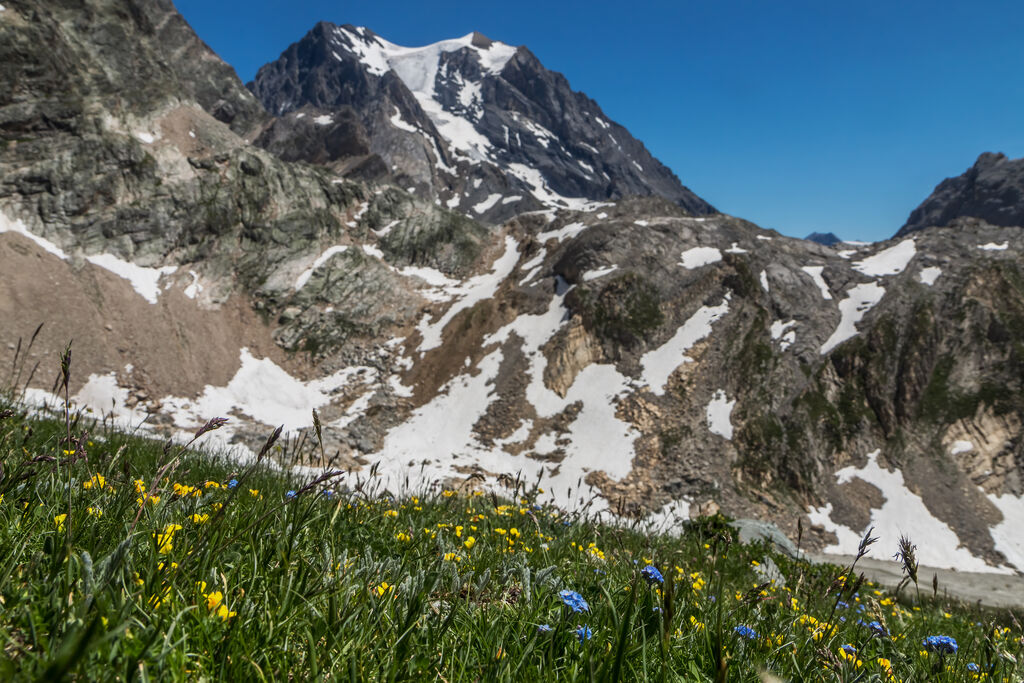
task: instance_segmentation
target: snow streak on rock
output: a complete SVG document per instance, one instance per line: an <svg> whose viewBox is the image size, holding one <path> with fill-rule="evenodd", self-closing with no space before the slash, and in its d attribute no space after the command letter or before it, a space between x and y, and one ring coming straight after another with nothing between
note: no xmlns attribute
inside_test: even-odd
<svg viewBox="0 0 1024 683"><path fill-rule="evenodd" d="M877 462L880 450L868 454L868 462L861 468L851 466L838 470L835 474L838 483L842 484L857 478L877 488L885 499L882 507L871 510L870 526L874 527L873 534L880 539L869 554L880 559L889 559L896 553L899 536L905 535L918 545L918 560L923 564L941 568L953 568L963 571L1012 573L1007 567L995 567L976 557L962 545L955 532L946 524L933 516L920 496L907 488L901 471L884 469ZM864 529L853 529L832 520L833 507L830 503L822 507L810 509L809 516L812 522L836 534L838 541L825 549L825 553L856 554Z"/></svg>

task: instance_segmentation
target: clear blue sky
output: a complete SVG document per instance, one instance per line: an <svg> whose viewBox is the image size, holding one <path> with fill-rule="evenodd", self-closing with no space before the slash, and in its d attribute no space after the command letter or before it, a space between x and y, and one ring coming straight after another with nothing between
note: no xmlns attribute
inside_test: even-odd
<svg viewBox="0 0 1024 683"><path fill-rule="evenodd" d="M496 40L528 46L548 68L564 73L573 87L594 98L611 118L625 126L692 189L721 210L793 236L832 231L847 239L877 240L890 236L942 178L962 173L982 151L1001 151L1014 158L1024 155L1024 1L964 1L702 0L644 1L514 0L510 2L433 0L291 0L176 0L178 7L200 36L247 80L320 20L367 26L398 45L420 45L478 30Z"/></svg>

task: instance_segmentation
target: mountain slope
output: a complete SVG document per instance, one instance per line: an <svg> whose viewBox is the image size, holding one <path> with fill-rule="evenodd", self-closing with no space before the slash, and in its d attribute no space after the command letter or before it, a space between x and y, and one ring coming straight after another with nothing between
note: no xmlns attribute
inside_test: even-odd
<svg viewBox="0 0 1024 683"><path fill-rule="evenodd" d="M785 237L725 214L696 215L668 199L652 197L523 214L499 226L485 226L401 187L343 179L332 166L285 162L241 136L247 116L220 121L213 93L240 93L238 79L185 28L169 41L156 26L184 25L173 14L154 22L143 0L89 0L83 5L15 0L0 11L0 41L10 85L0 98L0 368L24 367L19 384L37 401L52 387L53 358L74 337L73 399L94 409L166 437L192 432L215 415L231 418L214 436L249 458L276 425L295 433L310 429L315 408L323 427L324 451L295 448L271 454L280 465L312 473L331 463L390 485L501 487L518 476L541 480L547 498L569 507L660 519L713 510L774 520L789 531L803 518L809 545L845 552L870 525L884 536L879 554L890 555L901 530L918 539L923 563L1009 572L1024 567L1024 545L1017 531L1024 522L1024 274L1018 229L969 220L880 244L831 247ZM482 64L479 45L438 53ZM373 84L415 93L387 70ZM194 69L211 79L200 91L179 76ZM17 345L42 322L47 323L31 351ZM263 134L279 123L254 112ZM307 108L307 119L340 115ZM492 86L511 74L512 56ZM436 126L422 107L421 127ZM366 126L353 108L351 127ZM372 172L372 149L361 168Z"/></svg>
<svg viewBox="0 0 1024 683"><path fill-rule="evenodd" d="M929 226L946 226L958 218L976 218L993 225L1008 226L1024 226L1024 159L1009 160L1005 155L987 152L980 155L974 165L961 176L948 178L938 185L930 196L912 212L904 226L897 233L897 237L905 236Z"/></svg>
<svg viewBox="0 0 1024 683"><path fill-rule="evenodd" d="M678 179L623 128L608 120L595 102L571 89L564 76L547 70L527 48L507 46L476 33L415 49L394 45L366 29L321 22L300 41L289 47L278 60L262 67L249 87L270 111L280 117L259 142L270 149L308 160L340 162L338 167L365 173L365 156L379 157L378 170L388 169L397 184L492 223L535 208L579 208L584 202L650 195L665 197L698 216L715 210L679 183Z"/></svg>

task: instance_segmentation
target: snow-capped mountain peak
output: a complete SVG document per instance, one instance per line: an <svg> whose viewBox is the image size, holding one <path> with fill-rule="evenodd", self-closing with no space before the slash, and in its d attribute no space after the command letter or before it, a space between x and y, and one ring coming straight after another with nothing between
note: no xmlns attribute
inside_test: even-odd
<svg viewBox="0 0 1024 683"><path fill-rule="evenodd" d="M281 117L259 143L283 155L315 161L335 160L345 172L385 174L398 185L478 219L496 224L514 215L538 209L580 208L597 202L629 196L662 196L699 215L715 210L689 190L621 126L611 121L593 100L572 90L564 76L547 70L528 49L492 40L477 32L419 47L406 47L392 43L367 28L322 22L276 61L263 67L249 86L269 110ZM334 126L311 127L311 120L330 115ZM305 156L294 153L297 147L306 149ZM308 107L313 117L301 118Z"/></svg>

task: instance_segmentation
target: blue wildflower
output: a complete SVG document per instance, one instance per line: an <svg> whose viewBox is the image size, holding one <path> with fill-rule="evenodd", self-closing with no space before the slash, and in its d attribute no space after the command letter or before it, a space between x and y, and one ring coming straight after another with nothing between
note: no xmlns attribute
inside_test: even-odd
<svg viewBox="0 0 1024 683"><path fill-rule="evenodd" d="M850 606L846 602L839 600L836 605L838 609L846 609Z"/></svg>
<svg viewBox="0 0 1024 683"><path fill-rule="evenodd" d="M335 492L331 489L326 489L322 491L322 494L325 498L330 499L334 496Z"/></svg>
<svg viewBox="0 0 1024 683"><path fill-rule="evenodd" d="M231 479L228 483L228 488L231 489L237 487L238 483L239 483L237 479Z"/></svg>
<svg viewBox="0 0 1024 683"><path fill-rule="evenodd" d="M740 625L735 627L734 626L734 630L740 637L746 638L750 640L755 640L758 638L758 634L751 627L744 625Z"/></svg>
<svg viewBox="0 0 1024 683"><path fill-rule="evenodd" d="M654 606L653 608L652 606L652 612L657 613L662 613L663 609L662 608L658 606Z"/></svg>
<svg viewBox="0 0 1024 683"><path fill-rule="evenodd" d="M883 637L889 636L888 630L881 624L877 621L873 621L867 624L867 628L873 632L876 635Z"/></svg>
<svg viewBox="0 0 1024 683"><path fill-rule="evenodd" d="M297 495L295 490L288 490L286 493L286 498L290 499L295 497Z"/></svg>
<svg viewBox="0 0 1024 683"><path fill-rule="evenodd" d="M926 650L937 652L940 654L955 654L959 648L957 642L952 636L938 635L933 635L925 638L922 644Z"/></svg>
<svg viewBox="0 0 1024 683"><path fill-rule="evenodd" d="M971 662L967 664L967 670L976 673L980 671L980 667L975 663Z"/></svg>
<svg viewBox="0 0 1024 683"><path fill-rule="evenodd" d="M548 624L542 624L537 627L537 631L540 633L550 633L554 629Z"/></svg>
<svg viewBox="0 0 1024 683"><path fill-rule="evenodd" d="M845 644L840 647L846 654L855 657L857 654L857 649L853 646L849 644Z"/></svg>
<svg viewBox="0 0 1024 683"><path fill-rule="evenodd" d="M582 625L577 628L575 632L577 637L581 643L592 638L593 632L589 626L585 625Z"/></svg>
<svg viewBox="0 0 1024 683"><path fill-rule="evenodd" d="M648 565L641 570L642 575L649 584L658 583L663 583L664 580L663 576L657 568L652 565Z"/></svg>
<svg viewBox="0 0 1024 683"><path fill-rule="evenodd" d="M561 590L559 595L565 605L569 607L574 613L585 612L589 612L589 606L585 599L577 592L570 590Z"/></svg>

